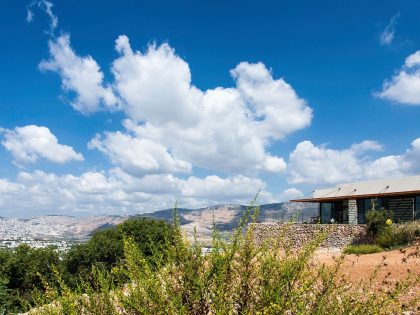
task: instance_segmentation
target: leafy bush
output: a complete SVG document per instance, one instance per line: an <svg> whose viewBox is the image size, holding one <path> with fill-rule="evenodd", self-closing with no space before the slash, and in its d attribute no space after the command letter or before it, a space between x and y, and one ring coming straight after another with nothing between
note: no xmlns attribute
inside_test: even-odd
<svg viewBox="0 0 420 315"><path fill-rule="evenodd" d="M123 255L122 242L122 236L117 232L115 228L111 228L106 230L100 231L94 234L88 242L83 244L79 244L72 247L64 257L63 264L64 269L67 273L66 279L71 286L76 286L76 283L79 279L79 277L88 278L93 264L105 269L110 270Z"/></svg>
<svg viewBox="0 0 420 315"><path fill-rule="evenodd" d="M63 281L61 286L67 286L74 290L79 290L79 286L85 287L94 280L95 275L101 270L108 272L115 266L124 259L124 237L130 237L144 257L152 256L154 250L161 250L166 251L165 246L170 246L174 234L172 226L162 221L142 218L127 220L123 223L115 227L95 233L87 243L75 246L61 258L54 247L38 249L31 248L27 245L21 245L13 250L0 250L0 315L3 309L6 314L27 311L45 291L45 283L50 283L57 278L56 274L60 274ZM112 281L116 283L123 280L113 277Z"/></svg>
<svg viewBox="0 0 420 315"><path fill-rule="evenodd" d="M52 281L53 277L53 266L59 265L59 256L54 247L35 249L23 244L19 246L14 250L4 250L0 251L0 300L4 309L9 313L23 311L29 309L30 305L34 303L34 296L45 289L41 280L40 273L48 281Z"/></svg>
<svg viewBox="0 0 420 315"><path fill-rule="evenodd" d="M385 228L376 236L375 241L379 246L389 249L396 246L402 245L401 240L401 235L398 233L396 233L397 230L394 225L393 227L390 226Z"/></svg>
<svg viewBox="0 0 420 315"><path fill-rule="evenodd" d="M376 244L383 248L389 249L394 247L406 245L410 243L420 236L420 222L414 222L396 225L392 224L393 213L384 209L376 210L374 201L372 204L372 209L367 212L366 217L367 231L373 237Z"/></svg>
<svg viewBox="0 0 420 315"><path fill-rule="evenodd" d="M344 253L347 254L353 254L360 255L367 254L376 253L384 251L385 250L381 247L377 245L367 244L362 244L358 245L349 245L344 249Z"/></svg>
<svg viewBox="0 0 420 315"><path fill-rule="evenodd" d="M56 281L48 287L44 305L32 311L33 314L237 314L401 314L407 307L416 303L415 296L401 303L400 296L419 282L418 278L412 277L391 286L388 290L376 290L374 281L375 273L369 281L356 284L351 284L341 277L341 268L343 257L338 258L333 266L315 265L311 262L315 251L327 235L321 234L297 252L292 251L282 237L272 240L261 246L255 246L252 224L244 231L249 216L256 218L258 213L258 208L248 211L231 237L229 242L224 241L215 230L213 237L212 250L207 254L202 254L202 247L196 240L191 244L182 235L178 223L175 219L173 243L169 244L163 252L152 250L152 255L147 257L141 252L135 242L129 238L124 241L125 262L109 272L92 268L93 281L84 283L77 289L73 290L67 287L58 273ZM122 274L128 279L124 287L116 287L111 279Z"/></svg>
<svg viewBox="0 0 420 315"><path fill-rule="evenodd" d="M416 221L406 224L406 226L407 234L410 235L410 239L415 240L413 239L420 238L420 221Z"/></svg>
<svg viewBox="0 0 420 315"><path fill-rule="evenodd" d="M67 280L71 286L75 286L80 277L89 278L93 266L110 271L112 267L116 266L124 257L124 246L123 241L124 237L132 238L139 248L143 255L147 257L152 255L152 249L155 248L163 249L170 244L170 240L173 236L173 231L172 226L162 220L158 220L146 218L139 218L137 219L129 219L114 227L104 230L96 232L87 243L73 246L65 256L63 263L67 274Z"/></svg>
<svg viewBox="0 0 420 315"><path fill-rule="evenodd" d="M0 315L5 315L7 310L6 307L6 305L8 301L8 297L9 291L7 287L7 283L8 281L7 279L3 277L4 278L0 278Z"/></svg>
<svg viewBox="0 0 420 315"><path fill-rule="evenodd" d="M376 236L375 241L381 247L389 249L394 247L401 246L409 244L415 240L416 238L420 236L420 222L412 222L404 224L397 225L393 225L384 227L380 233Z"/></svg>
<svg viewBox="0 0 420 315"><path fill-rule="evenodd" d="M388 219L392 219L392 214L391 212L384 209L376 210L373 205L372 209L367 212L366 217L367 232L374 237L381 233L383 229L387 226L387 221Z"/></svg>

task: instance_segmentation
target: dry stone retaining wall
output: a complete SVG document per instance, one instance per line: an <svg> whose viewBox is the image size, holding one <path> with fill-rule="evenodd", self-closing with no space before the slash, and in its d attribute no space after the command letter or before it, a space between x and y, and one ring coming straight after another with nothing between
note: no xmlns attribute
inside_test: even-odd
<svg viewBox="0 0 420 315"><path fill-rule="evenodd" d="M369 242L366 231L366 225L332 224L303 224L283 223L279 222L277 223L253 223L253 233L256 244L261 245L266 241L270 242L283 236L286 241L290 243L292 247L297 248L301 247L306 243L314 239L324 231L327 232L327 237L320 247L324 249L338 248L340 249L349 244L353 244Z"/></svg>

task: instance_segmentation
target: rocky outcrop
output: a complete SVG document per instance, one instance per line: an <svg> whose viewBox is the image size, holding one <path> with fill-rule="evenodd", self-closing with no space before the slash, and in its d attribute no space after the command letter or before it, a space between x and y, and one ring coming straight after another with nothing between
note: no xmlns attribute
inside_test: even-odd
<svg viewBox="0 0 420 315"><path fill-rule="evenodd" d="M273 242L277 239L282 238L293 248L299 248L323 233L326 233L325 239L319 248L326 249L339 249L343 248L349 244L353 244L369 242L365 225L330 224L299 224L275 222L277 223L253 223L252 225L254 238L257 245L261 245L265 242Z"/></svg>

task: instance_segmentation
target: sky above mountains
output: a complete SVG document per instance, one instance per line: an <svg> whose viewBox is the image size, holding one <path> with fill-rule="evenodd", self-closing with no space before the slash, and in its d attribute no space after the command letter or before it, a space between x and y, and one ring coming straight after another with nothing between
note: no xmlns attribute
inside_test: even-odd
<svg viewBox="0 0 420 315"><path fill-rule="evenodd" d="M310 195L312 190L345 182L420 174L420 5L418 1L132 1L26 1L4 0L0 4L0 39L3 44L0 55L0 216L32 216L44 214L90 215L107 213L120 214L138 213L173 207L176 201L180 207L198 207L224 203L248 203L260 189L259 203L277 202Z"/></svg>

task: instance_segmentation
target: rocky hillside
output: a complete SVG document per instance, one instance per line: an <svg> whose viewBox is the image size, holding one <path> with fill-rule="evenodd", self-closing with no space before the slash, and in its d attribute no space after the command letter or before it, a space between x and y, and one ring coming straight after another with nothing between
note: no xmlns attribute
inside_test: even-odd
<svg viewBox="0 0 420 315"><path fill-rule="evenodd" d="M242 205L221 205L192 210L190 209L178 209L181 225L184 231L191 235L196 227L198 235L206 238L211 235L213 224L215 224L218 230L222 232L230 232L236 227L240 218L247 207ZM278 203L262 205L260 207L259 222L276 221L307 221L311 217L316 216L318 212L317 204L291 203L288 202L284 203ZM172 220L173 210L167 209L140 216L145 216L168 220Z"/></svg>
<svg viewBox="0 0 420 315"><path fill-rule="evenodd" d="M173 209L167 209L151 213L131 216L125 216L105 215L80 218L67 216L44 216L27 219L7 218L0 218L0 240L19 240L24 239L47 240L80 239L86 238L96 231L109 227L114 226L119 223L130 217L150 217L167 220L168 221L172 220ZM199 235L205 239L211 235L211 231L214 223L221 232L228 232L234 229L238 221L246 207L242 205L220 205L199 209L178 209L182 228L191 236L195 226ZM313 204L287 203L278 203L274 204L268 204L260 206L260 214L258 221L262 222L271 221L287 221L291 220L298 221L306 220L310 217L317 215L317 206Z"/></svg>

